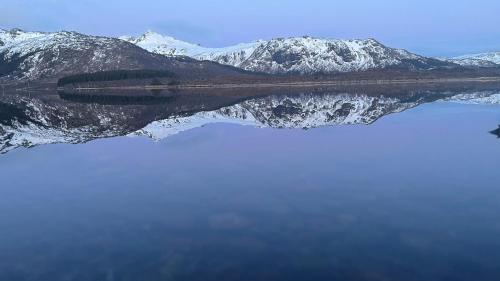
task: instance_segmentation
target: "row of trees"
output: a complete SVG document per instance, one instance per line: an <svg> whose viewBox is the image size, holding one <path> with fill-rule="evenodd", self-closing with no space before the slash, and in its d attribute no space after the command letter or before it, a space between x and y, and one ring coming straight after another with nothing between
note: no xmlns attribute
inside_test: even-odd
<svg viewBox="0 0 500 281"><path fill-rule="evenodd" d="M119 80L140 79L163 78L172 78L176 76L173 72L160 70L113 70L111 71L103 71L92 73L77 74L61 78L58 82L58 86L62 86L70 84L92 82L115 81Z"/></svg>

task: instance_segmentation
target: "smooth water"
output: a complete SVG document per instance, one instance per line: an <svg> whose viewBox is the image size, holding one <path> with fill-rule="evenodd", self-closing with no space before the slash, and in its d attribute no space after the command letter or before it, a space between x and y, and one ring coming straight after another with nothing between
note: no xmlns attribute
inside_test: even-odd
<svg viewBox="0 0 500 281"><path fill-rule="evenodd" d="M0 281L115 280L375 280L500 280L500 140L490 132L500 124L500 105L466 104L439 101L385 116L370 124L324 126L305 130L298 128L261 128L216 122L175 134L156 142L144 136L122 136L100 139L78 144L56 144L16 149L0 156Z"/></svg>

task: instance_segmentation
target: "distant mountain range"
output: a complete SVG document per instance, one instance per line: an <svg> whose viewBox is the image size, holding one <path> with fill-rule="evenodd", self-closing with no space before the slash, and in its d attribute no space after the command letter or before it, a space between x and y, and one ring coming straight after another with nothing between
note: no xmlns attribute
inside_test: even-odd
<svg viewBox="0 0 500 281"><path fill-rule="evenodd" d="M351 40L326 39L307 37L285 38L272 39L268 41L262 40L221 48L207 48L153 32L149 31L138 37L122 36L120 39L130 42L151 52L168 56L187 56L199 60L207 60L229 65L252 71L257 71L275 74L298 73L302 74L363 71L372 69L399 68L413 70L421 70L446 67L454 67L448 63L471 67L500 67L500 52L485 53L466 55L450 58L430 58L411 53L402 49L396 49L385 46L374 39Z"/></svg>
<svg viewBox="0 0 500 281"><path fill-rule="evenodd" d="M424 70L445 67L453 67L453 63L417 55L401 49L396 49L385 46L374 39L350 40L323 39L310 37L280 38L267 41L261 40L249 43L245 43L223 48L206 48L152 32L148 32L138 37L123 36L119 38L134 44L151 52L167 56L187 56L199 60L208 60L244 69L249 71L262 72L273 74L288 74L292 73L307 74L363 71L367 70L392 68L412 70Z"/></svg>
<svg viewBox="0 0 500 281"><path fill-rule="evenodd" d="M456 57L446 60L463 66L490 67L500 67L500 52L491 52L489 53L485 53L466 55Z"/></svg>
<svg viewBox="0 0 500 281"><path fill-rule="evenodd" d="M76 73L123 69L156 69L169 70L186 77L238 76L250 72L257 72L271 74L325 74L355 72L386 69L408 71L444 69L459 69L463 67L500 67L500 53L492 53L466 56L448 59L439 59L422 56L400 49L390 48L373 39L353 40L322 39L309 37L281 38L251 42L224 48L206 48L152 32L148 32L138 37L125 36L118 38L100 37L65 31L52 33L36 32L28 32L17 29L7 30L0 30L0 78L28 79L33 80L48 78L57 78Z"/></svg>

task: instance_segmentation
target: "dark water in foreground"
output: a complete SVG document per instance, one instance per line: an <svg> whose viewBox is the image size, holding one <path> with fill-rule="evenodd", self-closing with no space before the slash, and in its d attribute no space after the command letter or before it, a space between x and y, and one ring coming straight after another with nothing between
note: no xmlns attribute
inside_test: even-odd
<svg viewBox="0 0 500 281"><path fill-rule="evenodd" d="M435 102L383 117L371 125L359 125L324 127L307 130L262 128L218 123L186 131L155 143L145 137L118 137L96 140L83 144L57 144L18 149L0 156L0 281L104 280L385 280L500 280L500 140L490 133L500 122L500 106Z"/></svg>

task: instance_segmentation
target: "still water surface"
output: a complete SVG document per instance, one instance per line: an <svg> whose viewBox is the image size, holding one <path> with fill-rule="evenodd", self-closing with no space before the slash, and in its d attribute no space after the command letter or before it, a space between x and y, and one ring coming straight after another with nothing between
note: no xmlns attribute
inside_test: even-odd
<svg viewBox="0 0 500 281"><path fill-rule="evenodd" d="M383 117L369 125L325 126L306 130L267 128L217 122L181 132L155 142L145 136L125 136L100 139L80 144L57 144L15 149L0 156L0 281L114 280L408 280L500 280L500 140L490 132L500 124L500 106L437 101Z"/></svg>

